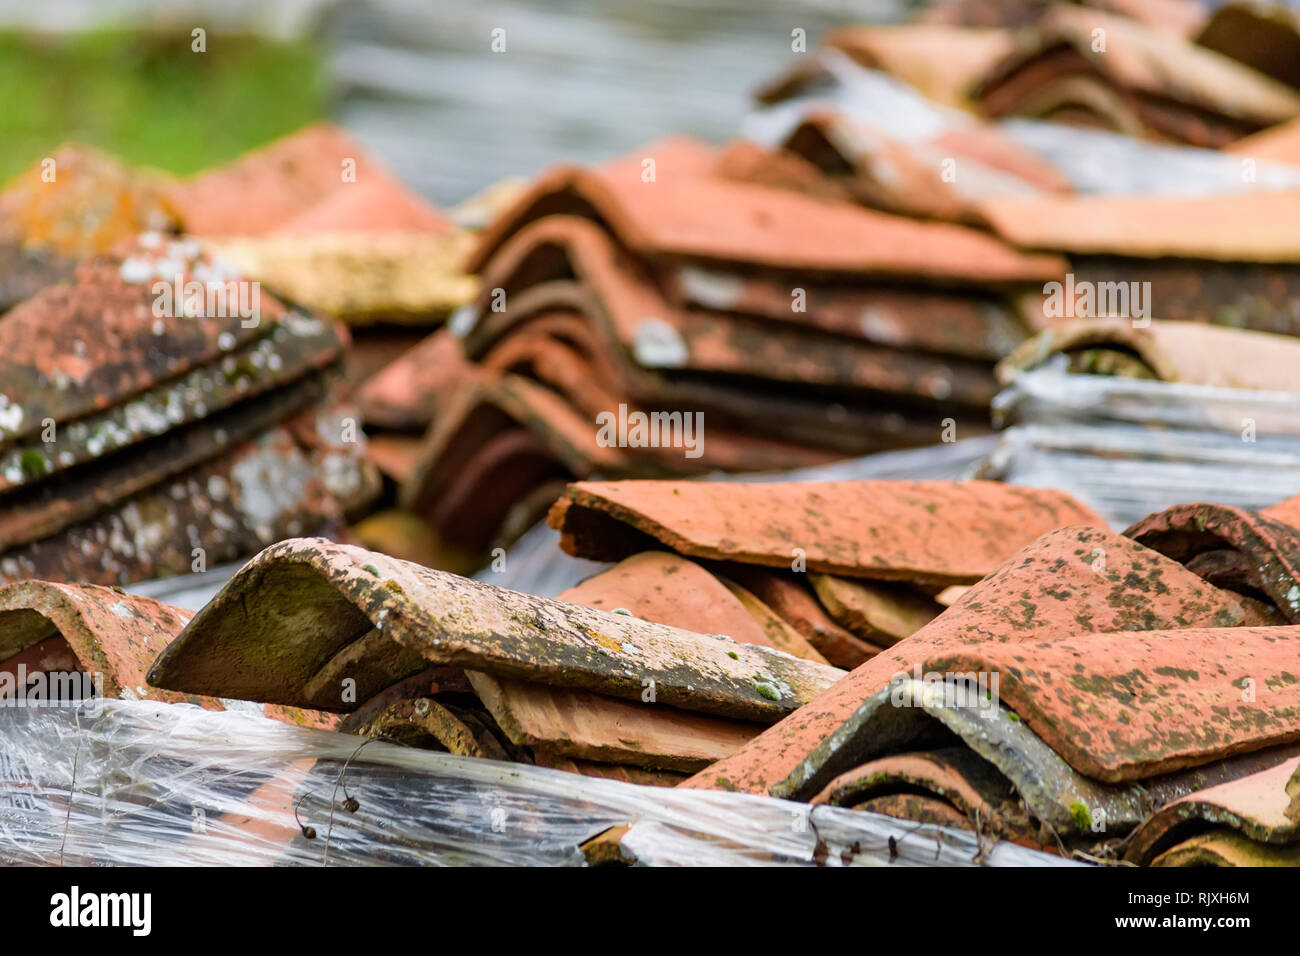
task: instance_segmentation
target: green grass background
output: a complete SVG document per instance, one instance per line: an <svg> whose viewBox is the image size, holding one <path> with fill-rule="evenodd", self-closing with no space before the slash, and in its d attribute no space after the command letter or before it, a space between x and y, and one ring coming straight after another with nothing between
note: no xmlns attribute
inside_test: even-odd
<svg viewBox="0 0 1300 956"><path fill-rule="evenodd" d="M56 37L40 37L0 31L0 183L38 161L61 143L74 140L104 149L129 162L185 175L230 158L324 116L326 93L321 52L310 43L281 43L253 38L207 35L207 53L191 53L191 36L102 31Z"/></svg>

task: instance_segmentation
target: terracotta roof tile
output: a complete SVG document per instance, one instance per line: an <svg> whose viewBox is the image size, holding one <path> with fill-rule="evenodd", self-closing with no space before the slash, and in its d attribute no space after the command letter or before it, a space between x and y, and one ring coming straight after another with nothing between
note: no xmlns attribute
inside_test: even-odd
<svg viewBox="0 0 1300 956"><path fill-rule="evenodd" d="M688 710L748 720L769 720L794 709L834 681L842 672L753 645L738 644L636 619L512 592L352 547L315 539L293 539L268 548L242 569L156 662L149 677L158 686L336 710L350 709L341 692L343 678L354 678L359 702L401 678L439 662L639 701L650 679L658 702ZM279 639L287 627L299 638L291 643Z"/></svg>
<svg viewBox="0 0 1300 956"><path fill-rule="evenodd" d="M1194 792L1164 806L1135 832L1127 846L1126 859L1145 864L1198 830L1212 826L1229 828L1250 841L1267 844L1300 844L1300 816L1293 808L1293 795L1300 782L1300 757L1293 757L1251 775Z"/></svg>
<svg viewBox="0 0 1300 956"><path fill-rule="evenodd" d="M901 789L918 789L955 812L950 824L999 837L1028 842L1033 830L1014 788L992 765L966 748L952 747L933 751L902 754L878 758L837 777L809 802L815 805L843 806L889 813L878 800ZM906 818L918 819L907 812Z"/></svg>
<svg viewBox="0 0 1300 956"><path fill-rule="evenodd" d="M980 212L999 236L1021 247L1084 254L1115 254L1144 259L1171 257L1229 262L1300 263L1300 240L1287 226L1300 212L1300 192L1255 192L1209 197L1141 196L1137 197L1040 195L1030 198L1003 197L980 201Z"/></svg>
<svg viewBox="0 0 1300 956"><path fill-rule="evenodd" d="M453 227L433 206L389 176L375 173L365 179L350 183L329 193L319 202L273 230L272 234L279 236L307 236L325 233L426 233L447 234Z"/></svg>
<svg viewBox="0 0 1300 956"><path fill-rule="evenodd" d="M1261 517L1288 525L1293 528L1300 529L1300 494L1263 509L1258 512Z"/></svg>
<svg viewBox="0 0 1300 956"><path fill-rule="evenodd" d="M769 148L747 140L736 140L720 152L710 170L719 179L789 190L825 201L842 201L852 199L845 186L828 177L809 160L787 149Z"/></svg>
<svg viewBox="0 0 1300 956"><path fill-rule="evenodd" d="M639 618L708 634L723 634L739 642L772 647L773 643L730 591L710 573L697 564L678 555L660 551L648 551L630 556L609 569L558 595L558 599L611 612L621 609Z"/></svg>
<svg viewBox="0 0 1300 956"><path fill-rule="evenodd" d="M903 287L813 283L798 286L805 289L807 312L797 313L791 311L791 283L776 275L732 273L695 267L668 268L659 273L667 297L677 305L687 304L803 325L885 346L990 361L1001 359L1027 336L1026 328L999 298L972 291L960 292Z"/></svg>
<svg viewBox="0 0 1300 956"><path fill-rule="evenodd" d="M296 387L279 390L261 399L253 409L242 407L218 412L184 429L174 429L135 448L129 456L113 456L93 469L59 469L34 485L0 497L0 553L12 547L40 540L79 522L87 520L103 510L241 446L293 414L322 399L327 389L323 381L309 380Z"/></svg>
<svg viewBox="0 0 1300 956"><path fill-rule="evenodd" d="M731 374L796 383L875 390L978 407L988 403L992 390L985 366L955 358L941 358L870 346L799 330L799 312L780 322L767 322L724 313L676 309L661 297L638 269L595 224L570 216L555 216L533 223L511 238L493 257L482 278L485 290L503 289L512 304L506 312L491 312L483 301L468 349L472 357L484 342L502 337L540 309L565 307L578 311L598 326L604 340L615 339L638 365L718 375ZM557 280L535 285L539 258L560 256L582 285ZM680 345L671 356L653 345L658 328Z"/></svg>
<svg viewBox="0 0 1300 956"><path fill-rule="evenodd" d="M75 655L75 670L103 675L105 697L151 697L167 701L189 700L213 707L217 703L166 692L152 692L146 685L145 674L154 657L176 636L189 618L186 613L149 598L88 584L73 585L36 581L25 581L0 587L0 650L11 667L13 654L56 636Z"/></svg>
<svg viewBox="0 0 1300 956"><path fill-rule="evenodd" d="M28 578L78 580L111 585L192 572L194 559L193 550L201 542L208 564L235 561L286 535L308 532L338 532L344 511L364 501L374 491L359 461L364 445L330 437L341 434L340 419L349 415L346 405L328 403L308 410L213 459L154 484L90 517L45 538L7 548L0 557L0 582Z"/></svg>
<svg viewBox="0 0 1300 956"><path fill-rule="evenodd" d="M809 578L822 604L835 620L860 638L880 646L894 644L919 630L945 609L928 596L905 585L862 581L825 574L811 573Z"/></svg>
<svg viewBox="0 0 1300 956"><path fill-rule="evenodd" d="M796 575L762 567L732 563L718 563L716 569L730 581L747 592L805 639L827 661L838 667L850 669L869 659L880 651L880 647L853 634L830 617L815 597Z"/></svg>
<svg viewBox="0 0 1300 956"><path fill-rule="evenodd" d="M990 282L1042 279L1063 270L1052 256L1025 256L980 233L947 223L922 223L842 203L825 203L789 191L696 176L670 177L644 184L638 175L560 167L542 176L516 205L484 232L482 243L467 265L478 273L505 240L535 218L558 213L579 214L600 220L627 247L646 257L671 257L828 274L870 274Z"/></svg>
<svg viewBox="0 0 1300 956"><path fill-rule="evenodd" d="M583 691L494 677L471 670L469 678L479 696L514 744L529 748L544 766L559 758L689 772L699 770L732 753L761 730L762 726L655 705L615 699Z"/></svg>
<svg viewBox="0 0 1300 956"><path fill-rule="evenodd" d="M1179 505L1148 516L1125 531L1126 535L1188 567L1214 584L1251 597L1267 598L1288 623L1300 623L1300 529L1239 507L1207 504Z"/></svg>
<svg viewBox="0 0 1300 956"><path fill-rule="evenodd" d="M980 820L985 823L1010 825L1001 835L1063 852L1076 849L1113 858L1124 835L1151 815L1152 811L1197 790L1249 775L1295 755L1300 745L1291 744L1228 756L1194 767L1131 782L1108 783L1087 777L1071 767L1029 725L995 699L976 706L927 690L926 677L900 676L861 705L866 719L858 763L876 764L884 779L872 780L870 775L851 768L827 784L822 795L852 803L858 794L869 794L877 783L888 787L890 773L902 769L890 759L907 760L917 747L951 747L955 739L966 763L960 768L968 777L974 767L983 768L978 789L991 796L1010 790L1025 809L1032 830L1015 811L1000 820ZM947 772L957 768L949 761L945 771L928 770L916 776L932 781L921 790L942 791L949 800L956 783ZM697 786L722 765L716 765L695 777L690 785ZM715 785L726 786L726 778L718 778Z"/></svg>
<svg viewBox="0 0 1300 956"><path fill-rule="evenodd" d="M549 523L563 533L562 545L569 553L598 560L616 560L639 549L648 536L688 556L789 568L801 549L809 570L884 580L902 580L939 586L977 581L1035 536L1067 524L1102 523L1087 509L1062 493L983 482L863 482L738 484L682 482L576 482L552 510Z"/></svg>
<svg viewBox="0 0 1300 956"><path fill-rule="evenodd" d="M165 179L160 175L130 170L104 153L77 145L66 145L8 182L0 193L0 312L46 287L71 276L78 261L104 253L142 231L172 231L175 227L174 214L162 196Z"/></svg>
<svg viewBox="0 0 1300 956"><path fill-rule="evenodd" d="M737 598L766 634L774 647L794 656L823 663L829 663L828 659L805 634L804 630L799 628L783 614L779 614L771 606L746 587L731 579L723 577L721 582ZM859 661L871 655L855 652ZM846 666L842 663L833 666Z"/></svg>
<svg viewBox="0 0 1300 956"><path fill-rule="evenodd" d="M1200 834L1170 848L1151 861L1152 866L1166 867L1175 866L1208 867L1248 866L1253 867L1276 866L1300 867L1300 845L1273 846L1252 841L1240 834L1227 828L1219 828Z"/></svg>
<svg viewBox="0 0 1300 956"><path fill-rule="evenodd" d="M266 418L265 410L242 404L256 397L283 412L293 406L296 395L300 404L320 394L321 372L339 359L342 344L333 326L314 321L292 321L266 325L261 336L225 353L219 362L201 365L178 377L165 380L101 410L82 415L54 432L52 441L43 441L44 433L0 444L0 493L37 484L76 466L104 458L127 447L144 446L161 435L205 428L214 432L213 421L235 426L220 443L240 432L247 434L253 420ZM34 402L59 411L57 387ZM139 467L139 462L124 462L128 468ZM74 412L85 405L72 405Z"/></svg>
<svg viewBox="0 0 1300 956"><path fill-rule="evenodd" d="M1289 677L1300 643L1300 627L1221 628L1089 635L1083 638L1009 644L982 643L926 659L922 672L999 674L1001 700L1077 771L1103 782L1134 780L1300 739L1300 690ZM1247 681L1257 681L1255 694L1248 693Z"/></svg>
<svg viewBox="0 0 1300 956"><path fill-rule="evenodd" d="M204 172L169 189L167 197L179 213L185 232L200 236L262 236L287 224L340 189L387 175L373 158L339 128L324 123L308 126L225 165ZM355 161L355 182L344 181L345 161Z"/></svg>
<svg viewBox="0 0 1300 956"><path fill-rule="evenodd" d="M1068 180L1038 157L991 128L957 127L924 142L904 142L854 117L828 111L812 111L805 116L784 141L786 148L814 163L865 205L902 214L984 226L976 200L1000 196L1029 196L1043 191L1070 192ZM945 163L953 164L954 177L944 178Z"/></svg>
<svg viewBox="0 0 1300 956"><path fill-rule="evenodd" d="M1012 353L999 367L999 378L1008 383L1017 371L1031 368L1060 353L1078 359L1079 371L1087 371L1088 354L1097 350L1113 352L1138 360L1145 368L1142 377L1201 386L1288 392L1296 387L1295 369L1300 360L1300 341L1263 332L1211 326L1193 322L1160 321L1138 328L1129 319L1088 319L1063 322L1044 331Z"/></svg>
<svg viewBox="0 0 1300 956"><path fill-rule="evenodd" d="M220 359L225 354L260 337L260 323L248 323L238 314L229 317L211 316L197 322L177 307L154 316L154 281L174 283L178 272L186 283L198 276L223 282L239 278L205 255L197 243L165 240L154 235L116 253L83 263L71 284L50 287L11 311L0 325L0 381L4 381L6 420L0 430L0 441L37 434L45 417L60 423L108 407L163 380ZM263 320L269 327L286 315L283 307L268 295L262 302Z"/></svg>
<svg viewBox="0 0 1300 956"><path fill-rule="evenodd" d="M184 702L219 710L223 705L218 699L160 690L147 684L146 673L152 662L190 620L190 613L144 596L90 584L63 584L29 579L0 587L0 671L14 675L20 662L26 664L27 672L80 672L103 678L102 694L107 698L148 699L171 703ZM266 707L264 715L302 726L333 727L337 719L318 712L279 707Z"/></svg>
<svg viewBox="0 0 1300 956"><path fill-rule="evenodd" d="M803 711L781 722L738 753L691 781L691 786L725 786L782 796L811 796L835 776L861 763L872 752L869 727L879 703L869 703L880 694L888 704L890 683L899 671L910 675L917 664L948 649L979 647L986 642L1018 644L1068 638L1093 633L1199 627L1234 627L1244 620L1244 611L1228 592L1220 591L1172 561L1128 539L1097 528L1072 527L1053 531L1031 544L973 587L929 625L866 663Z"/></svg>

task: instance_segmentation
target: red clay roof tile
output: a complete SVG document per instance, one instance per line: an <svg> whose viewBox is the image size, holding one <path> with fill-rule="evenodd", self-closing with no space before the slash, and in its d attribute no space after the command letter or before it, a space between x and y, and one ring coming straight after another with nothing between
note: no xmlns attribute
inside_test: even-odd
<svg viewBox="0 0 1300 956"><path fill-rule="evenodd" d="M1134 357L1144 364L1153 377L1162 381L1214 387L1291 392L1296 386L1295 368L1300 364L1300 340L1264 332L1213 326L1194 322L1160 321L1136 328L1131 319L1080 319L1054 325L1019 347L999 365L999 377L1007 383L1018 370L1034 367L1056 354L1069 354L1098 348L1113 350Z"/></svg>
<svg viewBox="0 0 1300 956"><path fill-rule="evenodd" d="M678 555L660 551L647 551L628 557L614 566L559 594L558 599L610 612L621 609L636 617L697 632L726 635L736 641L772 647L773 643L736 597L710 573L697 564Z"/></svg>
<svg viewBox="0 0 1300 956"><path fill-rule="evenodd" d="M1204 504L1178 505L1148 516L1125 531L1126 535L1196 571L1212 583L1252 597L1267 597L1289 623L1300 623L1300 529L1235 506Z"/></svg>
<svg viewBox="0 0 1300 956"><path fill-rule="evenodd" d="M149 678L158 686L336 710L352 709L342 691L344 678L356 680L356 700L362 701L395 681L437 663L454 664L493 674L640 700L652 680L658 702L688 710L748 720L769 720L791 711L836 680L842 672L754 645L739 644L628 617L517 593L322 539L292 539L268 548L242 569L155 663ZM280 639L291 630L294 642Z"/></svg>
<svg viewBox="0 0 1300 956"><path fill-rule="evenodd" d="M1214 588L1174 562L1130 540L1098 528L1073 527L1052 531L1027 547L973 587L928 626L867 662L804 710L782 721L733 756L691 780L689 786L734 788L783 796L810 796L837 775L860 763L859 754L870 753L871 741L862 735L879 704L871 704L874 695L887 692L896 673L911 673L916 664L946 650L1008 642L1013 650L1019 643L1071 638L1090 633L1198 627L1233 627L1241 623L1245 613L1229 593Z"/></svg>
<svg viewBox="0 0 1300 956"><path fill-rule="evenodd" d="M310 125L227 164L204 172L167 190L167 198L178 212L185 232L200 236L257 236L267 234L288 223L340 189L387 175L375 160L339 128L323 123ZM344 180L349 160L355 163L355 179Z"/></svg>
<svg viewBox="0 0 1300 956"><path fill-rule="evenodd" d="M1300 816L1292 808L1292 792L1300 783L1300 757L1293 757L1257 773L1197 791L1168 804L1142 824L1128 843L1125 856L1130 862L1147 863L1195 831L1211 825L1230 827L1249 840L1267 844L1300 844Z"/></svg>
<svg viewBox="0 0 1300 956"><path fill-rule="evenodd" d="M563 533L562 546L569 553L598 560L617 560L640 549L648 536L688 556L787 568L802 555L808 569L854 577L909 581L939 587L976 582L997 567L1015 548L1050 530L1069 524L1102 524L1101 519L1064 493L984 482L914 482L896 481L744 484L709 482L622 481L574 483L552 509L549 523Z"/></svg>
<svg viewBox="0 0 1300 956"><path fill-rule="evenodd" d="M667 177L648 184L629 171L616 173L560 167L542 176L515 206L485 231L481 245L468 264L469 271L480 272L507 238L535 219L559 213L584 215L602 222L625 246L646 257L670 257L827 274L868 274L987 283L1045 279L1063 271L1061 262L1052 256L1026 256L981 233L948 223L922 223L842 203L824 203L789 191L695 176Z"/></svg>

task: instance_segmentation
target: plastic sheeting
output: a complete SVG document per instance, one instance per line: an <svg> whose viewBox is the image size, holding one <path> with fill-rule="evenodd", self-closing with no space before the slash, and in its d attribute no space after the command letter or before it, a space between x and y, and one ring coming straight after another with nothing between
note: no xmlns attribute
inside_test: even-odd
<svg viewBox="0 0 1300 956"><path fill-rule="evenodd" d="M1255 509L1268 506L1300 492L1300 394L1240 390L1070 373L1060 357L1020 376L993 401L995 420L1007 427L981 475L1023 485L1059 488L1077 496L1120 529L1149 514L1179 503L1210 501Z"/></svg>
<svg viewBox="0 0 1300 956"><path fill-rule="evenodd" d="M898 821L865 812L800 804L738 793L650 788L529 766L453 756L283 724L249 714L139 701L106 701L96 707L0 707L0 862L8 864L147 865L582 865L581 843L613 826L633 824L620 845L650 865L805 865L818 864L963 865L978 861L992 865L1061 864L1056 857L1008 844L980 845L972 833Z"/></svg>

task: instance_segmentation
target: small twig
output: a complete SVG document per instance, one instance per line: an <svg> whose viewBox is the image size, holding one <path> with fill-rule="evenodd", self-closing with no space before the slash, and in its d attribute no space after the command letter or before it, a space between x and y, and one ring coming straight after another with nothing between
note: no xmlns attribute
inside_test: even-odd
<svg viewBox="0 0 1300 956"><path fill-rule="evenodd" d="M74 708L74 718L76 722L77 734L77 743L74 752L74 760L68 798L68 802L59 854L59 866L64 866L64 858L67 838L70 825L70 820L75 792L81 742L81 732L78 708Z"/></svg>

